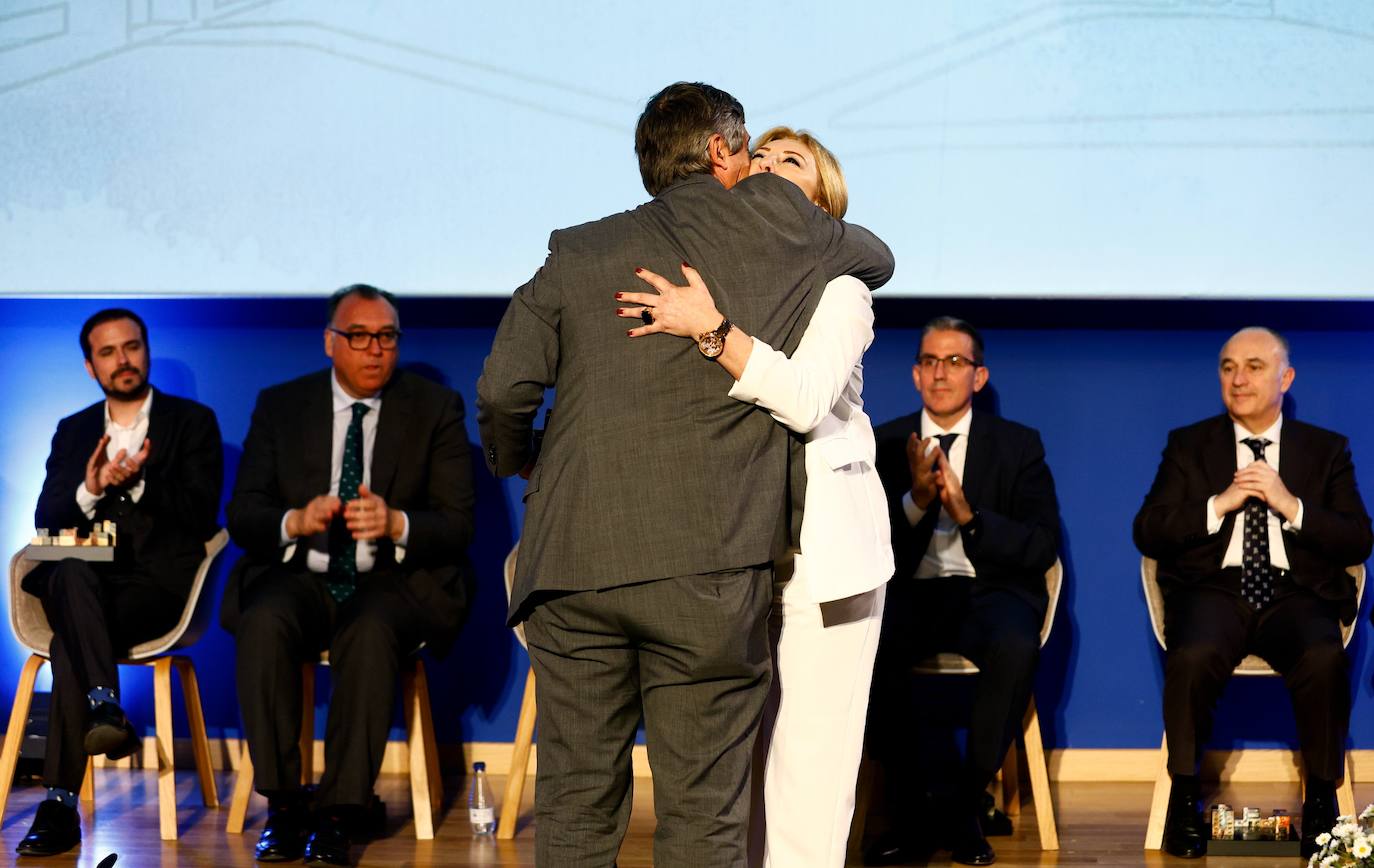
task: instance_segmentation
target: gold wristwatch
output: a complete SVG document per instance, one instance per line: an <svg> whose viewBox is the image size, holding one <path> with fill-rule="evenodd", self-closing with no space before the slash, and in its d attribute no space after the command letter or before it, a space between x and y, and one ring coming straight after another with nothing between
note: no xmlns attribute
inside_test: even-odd
<svg viewBox="0 0 1374 868"><path fill-rule="evenodd" d="M729 319L725 317L719 327L712 331L705 332L696 338L698 347L703 356L709 359L717 359L724 350L726 337L733 326Z"/></svg>

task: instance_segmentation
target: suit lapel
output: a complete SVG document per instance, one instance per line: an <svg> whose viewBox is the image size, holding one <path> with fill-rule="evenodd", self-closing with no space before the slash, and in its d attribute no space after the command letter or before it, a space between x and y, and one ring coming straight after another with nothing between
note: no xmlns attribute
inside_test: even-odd
<svg viewBox="0 0 1374 868"><path fill-rule="evenodd" d="M990 425L984 414L975 412L971 421L966 449L964 470L961 482L967 501L974 504L992 502L981 487L985 473L991 460L992 449Z"/></svg>
<svg viewBox="0 0 1374 868"><path fill-rule="evenodd" d="M149 416L149 425L146 438L151 444L147 463L149 467L161 465L170 445L169 439L172 427L171 416L171 403L165 393L159 393L154 399Z"/></svg>
<svg viewBox="0 0 1374 868"><path fill-rule="evenodd" d="M1204 468L1209 486L1215 492L1222 492L1231 485L1237 468L1234 425L1228 416L1217 417L1217 423L1212 427L1206 448Z"/></svg>
<svg viewBox="0 0 1374 868"><path fill-rule="evenodd" d="M307 492L328 493L331 483L331 469L333 445L333 415L332 370L317 385L312 384L303 397L305 405L303 417L310 421L302 427L302 450L299 459Z"/></svg>
<svg viewBox="0 0 1374 868"><path fill-rule="evenodd" d="M1299 492L1305 491L1307 481L1313 470L1311 462L1312 451L1304 446L1302 430L1291 422L1286 421L1280 433L1279 452L1279 475L1286 487L1297 496L1301 496Z"/></svg>
<svg viewBox="0 0 1374 868"><path fill-rule="evenodd" d="M410 398L402 372L397 372L392 382L384 392L371 462L371 490L387 499L398 461L405 422L410 416Z"/></svg>

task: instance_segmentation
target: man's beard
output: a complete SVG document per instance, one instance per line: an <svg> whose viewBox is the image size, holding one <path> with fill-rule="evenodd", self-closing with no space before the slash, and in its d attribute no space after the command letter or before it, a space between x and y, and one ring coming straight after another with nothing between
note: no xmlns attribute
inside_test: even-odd
<svg viewBox="0 0 1374 868"><path fill-rule="evenodd" d="M124 373L134 373L138 375L138 381L134 387L127 389L122 389L112 385L101 384L101 388L108 397L121 401L131 401L140 399L147 395L149 383L143 372L133 366L126 366L115 371L110 378L110 384L115 383Z"/></svg>

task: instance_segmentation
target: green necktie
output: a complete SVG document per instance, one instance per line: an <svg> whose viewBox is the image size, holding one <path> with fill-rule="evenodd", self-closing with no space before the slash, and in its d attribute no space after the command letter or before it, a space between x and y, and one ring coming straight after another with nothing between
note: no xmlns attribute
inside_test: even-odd
<svg viewBox="0 0 1374 868"><path fill-rule="evenodd" d="M352 594L356 585L357 569L356 558L357 546L346 526L341 513L330 526L330 567L327 580L328 589L336 601L342 602ZM363 478L362 420L370 408L361 402L352 404L352 417L345 436L338 496L345 505L358 497L358 490Z"/></svg>

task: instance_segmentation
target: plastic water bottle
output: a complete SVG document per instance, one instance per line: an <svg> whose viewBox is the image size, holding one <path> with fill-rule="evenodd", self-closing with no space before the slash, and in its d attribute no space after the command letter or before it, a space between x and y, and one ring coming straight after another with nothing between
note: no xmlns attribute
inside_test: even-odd
<svg viewBox="0 0 1374 868"><path fill-rule="evenodd" d="M475 762L473 768L473 773L468 796L468 808L471 827L474 836L492 835L496 827L496 818L491 793L487 779L484 762Z"/></svg>

